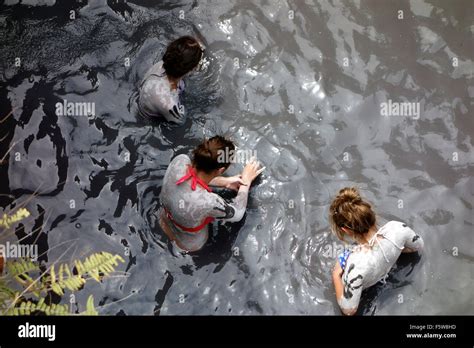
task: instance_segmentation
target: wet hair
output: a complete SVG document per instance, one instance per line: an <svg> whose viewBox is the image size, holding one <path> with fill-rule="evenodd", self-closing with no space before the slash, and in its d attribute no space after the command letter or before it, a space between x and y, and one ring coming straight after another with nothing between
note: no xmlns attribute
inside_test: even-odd
<svg viewBox="0 0 474 348"><path fill-rule="evenodd" d="M357 188L353 187L347 187L340 190L337 196L333 200L330 206L329 215L329 220L332 230L340 240L344 240L345 232L341 229L344 227L350 229L357 235L363 235L367 233L371 227L375 225L376 221L376 216L370 204L362 199Z"/></svg>
<svg viewBox="0 0 474 348"><path fill-rule="evenodd" d="M163 57L163 67L167 75L175 78L179 78L191 71L198 65L201 59L203 52L200 45L197 40L190 36L184 36L177 39L169 44Z"/></svg>
<svg viewBox="0 0 474 348"><path fill-rule="evenodd" d="M195 168L200 171L204 171L206 173L211 173L215 170L223 167L227 169L230 165L232 160L231 155L235 150L235 146L233 142L221 136L215 136L206 140L194 149L192 163ZM224 155L229 153L229 156Z"/></svg>

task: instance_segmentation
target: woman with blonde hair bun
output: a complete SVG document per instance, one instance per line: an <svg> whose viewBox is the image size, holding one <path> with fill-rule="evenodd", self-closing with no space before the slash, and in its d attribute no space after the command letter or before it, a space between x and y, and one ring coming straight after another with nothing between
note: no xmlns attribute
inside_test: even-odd
<svg viewBox="0 0 474 348"><path fill-rule="evenodd" d="M376 215L370 204L361 197L357 188L351 187L342 188L331 204L329 212L329 220L332 230L340 240L346 241L346 237L351 239L355 242L350 249L346 249L343 254L338 257L332 276L338 304L345 315L352 315L357 312L362 290L372 286L386 277L388 273L399 257L402 252L416 252L423 248L423 239L404 223L397 221L390 221L380 228L376 227Z"/></svg>

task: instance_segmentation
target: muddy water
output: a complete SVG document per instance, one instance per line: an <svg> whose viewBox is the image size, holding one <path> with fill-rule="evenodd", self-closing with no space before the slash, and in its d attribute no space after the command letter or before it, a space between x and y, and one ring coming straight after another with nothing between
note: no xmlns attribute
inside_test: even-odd
<svg viewBox="0 0 474 348"><path fill-rule="evenodd" d="M53 261L62 255L64 262L100 250L123 254L128 277L113 278L103 284L90 283L76 297L81 305L89 293L94 294L102 314L339 314L329 274L340 244L328 230L327 212L331 196L342 187L355 184L376 207L381 223L391 219L404 220L425 238L426 249L422 256L403 255L387 281L366 292L360 314L473 314L472 273L473 133L473 22L474 4L470 1L268 1L254 2L221 1L166 3L139 0L107 5L105 1L47 6L2 6L0 14L1 48L0 117L13 113L0 124L1 156L12 148L0 170L3 212L25 203L32 215L5 238L39 244L42 260ZM170 160L177 154L189 152L203 137L221 133L233 138L241 149L255 150L268 169L251 192L246 218L238 224L214 225L212 238L201 252L186 255L171 247L158 228L155 214L163 176ZM140 118L136 113L137 85L147 69L160 59L167 42L188 33L202 38L207 50L203 69L188 78L185 101L190 117L182 128ZM420 103L419 116L381 116L381 104L389 101ZM95 115L57 116L56 103L93 102ZM238 173L242 165L232 166L230 173Z"/></svg>

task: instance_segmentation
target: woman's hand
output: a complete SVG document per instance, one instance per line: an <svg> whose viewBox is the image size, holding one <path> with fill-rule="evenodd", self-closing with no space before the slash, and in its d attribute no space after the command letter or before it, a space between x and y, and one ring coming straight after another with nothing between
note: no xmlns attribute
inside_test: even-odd
<svg viewBox="0 0 474 348"><path fill-rule="evenodd" d="M241 185L246 185L242 180L241 176L239 175L237 176L226 177L224 181L224 186L225 188L233 190L238 191Z"/></svg>
<svg viewBox="0 0 474 348"><path fill-rule="evenodd" d="M238 191L241 185L246 185L242 180L241 176L239 175L237 176L226 177L220 176L216 177L209 182L209 185L212 186L224 187L228 189L232 189L233 190Z"/></svg>
<svg viewBox="0 0 474 348"><path fill-rule="evenodd" d="M264 171L265 167L261 167L260 163L253 157L245 166L241 175L241 179L243 183L244 184L250 186L253 181L259 175Z"/></svg>

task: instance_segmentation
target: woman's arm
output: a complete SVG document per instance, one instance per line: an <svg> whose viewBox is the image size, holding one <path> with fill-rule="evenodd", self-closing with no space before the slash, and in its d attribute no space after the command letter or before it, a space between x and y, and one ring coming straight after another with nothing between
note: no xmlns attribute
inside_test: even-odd
<svg viewBox="0 0 474 348"><path fill-rule="evenodd" d="M353 272L354 264L349 265L345 267L350 267L344 279L343 278L344 273L339 263L337 261L332 274L334 288L335 286L336 298L339 306L343 314L350 316L354 315L357 311L362 291L362 276L358 275L355 277L349 280L349 274Z"/></svg>
<svg viewBox="0 0 474 348"><path fill-rule="evenodd" d="M405 247L402 251L402 253L412 253L417 251L417 250Z"/></svg>
<svg viewBox="0 0 474 348"><path fill-rule="evenodd" d="M343 295L343 288L344 288L342 280L343 271L338 261L336 264L332 273L332 277L335 290L336 296L338 303L340 298L341 299Z"/></svg>
<svg viewBox="0 0 474 348"><path fill-rule="evenodd" d="M417 235L412 229L405 224L402 224L403 232L404 234L405 232L405 242L404 247L405 247L402 251L403 253L407 253L420 251L422 250L424 246L424 242L421 236Z"/></svg>
<svg viewBox="0 0 474 348"><path fill-rule="evenodd" d="M219 177L216 177L209 182L209 186L212 186L225 187L226 183L226 177L221 176L217 176Z"/></svg>
<svg viewBox="0 0 474 348"><path fill-rule="evenodd" d="M213 217L231 222L236 222L241 220L245 213L247 204L249 188L245 185L241 185L237 195L232 201L228 202L221 197L215 194L216 198L215 206L211 213Z"/></svg>
<svg viewBox="0 0 474 348"><path fill-rule="evenodd" d="M174 104L170 104L169 107L168 112L163 115L168 122L172 122L178 124L178 125L182 125L186 122L186 117L184 107L179 101Z"/></svg>
<svg viewBox="0 0 474 348"><path fill-rule="evenodd" d="M209 186L212 186L223 187L237 191L238 191L241 185L245 185L242 180L240 176L233 176L229 177L219 176L213 179L209 182Z"/></svg>
<svg viewBox="0 0 474 348"><path fill-rule="evenodd" d="M211 214L211 216L231 222L236 222L241 220L245 213L248 197L249 187L256 177L262 173L265 167L261 167L259 162L253 157L245 166L243 171L239 178L238 186L238 193L231 203L226 202L222 197L216 195L216 204Z"/></svg>

